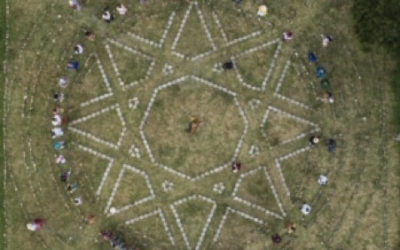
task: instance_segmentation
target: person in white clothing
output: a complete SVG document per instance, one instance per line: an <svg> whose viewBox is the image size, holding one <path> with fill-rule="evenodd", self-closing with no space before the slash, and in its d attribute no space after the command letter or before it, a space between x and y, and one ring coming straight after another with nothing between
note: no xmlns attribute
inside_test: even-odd
<svg viewBox="0 0 400 250"><path fill-rule="evenodd" d="M64 164L66 163L66 159L63 155L59 155L56 159L56 164L61 164L59 165Z"/></svg>
<svg viewBox="0 0 400 250"><path fill-rule="evenodd" d="M52 138L54 139L60 137L64 135L64 133L62 129L63 128L57 127L56 127L52 129Z"/></svg>
<svg viewBox="0 0 400 250"><path fill-rule="evenodd" d="M116 8L117 12L121 15L126 15L126 14L128 10L123 4L118 4Z"/></svg>
<svg viewBox="0 0 400 250"><path fill-rule="evenodd" d="M62 121L62 117L61 116L56 114L56 115L53 116L52 120L52 124L53 126L57 126L61 125Z"/></svg>

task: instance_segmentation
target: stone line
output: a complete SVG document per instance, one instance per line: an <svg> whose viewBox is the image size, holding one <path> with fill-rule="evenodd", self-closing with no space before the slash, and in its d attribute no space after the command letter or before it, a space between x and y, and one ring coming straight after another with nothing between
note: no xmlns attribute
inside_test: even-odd
<svg viewBox="0 0 400 250"><path fill-rule="evenodd" d="M208 39L214 51L217 49L217 48L210 33L205 21L204 15L203 14L198 6L198 2L197 1L193 3L196 5L196 9L198 14L200 18L201 23L203 28L206 33Z"/></svg>
<svg viewBox="0 0 400 250"><path fill-rule="evenodd" d="M131 32L128 32L128 35L134 38L151 46L158 48L162 48L171 26L172 26L174 18L176 14L174 11L173 11L169 17L167 24L163 31L162 37L161 38L158 42L150 39L144 38L144 37Z"/></svg>
<svg viewBox="0 0 400 250"><path fill-rule="evenodd" d="M280 210L283 216L286 216L286 213L281 202L275 187L273 184L272 180L268 172L266 167L263 167L264 172L269 184L270 184L270 188L271 188L275 198L278 204Z"/></svg>
<svg viewBox="0 0 400 250"><path fill-rule="evenodd" d="M104 94L89 100L81 103L80 106L83 107L105 99L111 97L113 94L110 84L110 83L106 75L103 67L101 63L101 62L96 54L91 54L87 60L87 63L93 55L96 60L97 65L102 77L106 88L108 93ZM91 68L89 72L92 70Z"/></svg>
<svg viewBox="0 0 400 250"><path fill-rule="evenodd" d="M122 145L122 142L127 130L126 124L119 106L119 104L115 104L113 105L105 108L82 117L70 122L69 127L68 127L71 131L83 136L91 139L99 143L112 148L117 149ZM93 134L84 131L80 129L78 129L72 126L81 123L98 116L107 112L109 112L112 110L116 110L118 116L122 126L122 130L120 134L120 136L117 142L115 143L110 142L93 135Z"/></svg>
<svg viewBox="0 0 400 250"><path fill-rule="evenodd" d="M311 107L301 102L297 101L293 99L282 95L278 93L274 93L274 96L285 101L287 101L292 104L296 105L300 107L308 110L312 110Z"/></svg>
<svg viewBox="0 0 400 250"><path fill-rule="evenodd" d="M191 3L185 13L176 35L172 45L171 48L172 51L175 51L176 47L181 36L181 34L186 23L192 8L193 8L193 3Z"/></svg>
<svg viewBox="0 0 400 250"><path fill-rule="evenodd" d="M139 205L155 198L155 194L149 178L147 174L145 172L126 164L123 164L123 166L116 181L112 192L110 196L104 211L105 214L107 214L107 217L124 211L129 209L135 206ZM120 185L120 183L126 170L129 170L135 173L142 175L145 179L146 185L150 193L150 195L131 204L125 206L121 208L117 209L112 213L109 211L112 203Z"/></svg>
<svg viewBox="0 0 400 250"><path fill-rule="evenodd" d="M219 18L218 17L215 13L214 11L212 14L212 15L218 28L220 31L223 39L225 43L228 43L228 38L223 28L222 29L222 25Z"/></svg>
<svg viewBox="0 0 400 250"><path fill-rule="evenodd" d="M220 31L224 41L226 44L226 46L230 46L235 44L249 39L257 36L261 34L263 32L259 31L256 31L244 36L234 39L230 41L228 39L226 33L223 28L219 19L217 15L213 12L212 14L214 19L217 26Z"/></svg>
<svg viewBox="0 0 400 250"><path fill-rule="evenodd" d="M105 41L105 44L106 50L112 64L114 71L119 82L124 91L148 79L153 71L155 64L155 59L152 57L148 55L130 47L123 44L115 40L111 39L108 38L106 43ZM117 65L115 61L109 45L109 43L110 43L135 55L140 56L146 59L151 61L150 65L144 77L138 80L126 84L122 79Z"/></svg>
<svg viewBox="0 0 400 250"><path fill-rule="evenodd" d="M148 153L151 161L155 164L155 159L152 153L149 145L144 133L143 129L145 125L156 97L159 91L160 87L164 86L164 85L168 86L172 86L187 79L189 77L185 76L184 76L169 82L156 88L154 90L147 108L144 113L144 116L139 127L139 129L143 142Z"/></svg>
<svg viewBox="0 0 400 250"><path fill-rule="evenodd" d="M184 241L186 245L189 250L193 248L191 247L186 233L181 222L179 215L176 210L176 206L178 206L182 204L191 200L198 199L202 200L211 204L212 204L212 208L203 228L200 236L194 249L198 250L200 248L213 216L217 206L215 201L211 199L201 195L196 194L179 200L170 205L170 207L175 217L178 226L182 234Z"/></svg>
<svg viewBox="0 0 400 250"><path fill-rule="evenodd" d="M191 3L185 13L177 33L175 38L171 47L172 53L174 55L178 57L183 59L184 58L189 60L194 61L209 55L213 52L217 50L217 48L209 31L205 21L204 16L199 7L198 6L198 2L196 1ZM199 16L202 27L206 34L207 38L209 41L212 48L212 50L197 55L192 57L187 57L183 54L179 52L176 51L176 48L180 39L188 18L190 14L193 7L193 5L194 5L196 9Z"/></svg>
<svg viewBox="0 0 400 250"><path fill-rule="evenodd" d="M309 151L313 148L311 146L307 146L305 147L300 149L275 159L275 167L276 167L278 171L282 182L286 191L287 196L290 197L290 191L288 187L282 171L280 163L284 160L286 160L300 154L301 153L303 153L307 151Z"/></svg>
<svg viewBox="0 0 400 250"><path fill-rule="evenodd" d="M184 76L174 80L161 85L154 89L154 90L147 108L144 114L144 116L139 128L142 139L150 158L153 163L167 171L188 180L195 181L210 175L221 171L229 166L229 164L224 164L217 167L211 170L205 172L193 178L187 175L162 164L157 163L156 159L155 159L147 140L143 129L146 123L155 99L160 91L168 87L179 84L190 78L200 83L205 85L216 89L226 93L234 97L235 104L238 108L241 116L244 121L245 125L244 131L240 138L235 150L232 160L236 159L242 146L243 142L248 130L249 122L237 98L237 94L229 89L222 87L211 82L201 78L193 75L188 76Z"/></svg>
<svg viewBox="0 0 400 250"><path fill-rule="evenodd" d="M172 245L175 245L175 241L170 230L166 221L165 216L162 210L161 209L157 209L153 211L146 214L141 215L135 218L125 221L125 225L130 225L148 218L157 215L159 215L161 220L163 224L164 229L167 234L170 241Z"/></svg>
<svg viewBox="0 0 400 250"><path fill-rule="evenodd" d="M292 61L288 60L285 65L279 80L274 93L274 96L278 98L305 109L310 110L311 110L311 107L303 103L288 97L281 94L280 92L283 82L287 75L288 71ZM311 84L313 87L312 83ZM315 89L314 92L315 94Z"/></svg>
<svg viewBox="0 0 400 250"><path fill-rule="evenodd" d="M277 85L275 89L275 93L279 93L281 89L282 84L287 74L289 68L291 64L291 62L292 61L288 60L285 65L284 67L281 75Z"/></svg>
<svg viewBox="0 0 400 250"><path fill-rule="evenodd" d="M250 39L259 35L261 35L262 32L260 31L257 31L253 32L249 34L235 39L228 42L227 45L228 46L230 46L246 40Z"/></svg>
<svg viewBox="0 0 400 250"><path fill-rule="evenodd" d="M33 169L36 173L37 169L37 165L35 161L32 159L34 159L33 155L32 151L33 153L32 148L31 137L29 137L28 144L29 152L29 156L31 160L33 168Z"/></svg>
<svg viewBox="0 0 400 250"><path fill-rule="evenodd" d="M265 208L254 203L248 201L236 195L244 178L256 174L256 172L263 170L269 185L274 195L276 201L278 205L283 216L287 216L283 209L283 205L282 205L274 187L265 167L261 166L257 168L242 174L241 174L234 187L234 189L232 195L235 201L237 201L250 207L261 211L267 214L267 215L275 217L279 219L284 219L279 215Z"/></svg>
<svg viewBox="0 0 400 250"><path fill-rule="evenodd" d="M279 39L275 39L275 40L270 41L259 46L251 48L235 55L231 57L231 60L234 65L234 67L237 77L238 80L242 85L255 91L264 91L266 87L273 70L275 68L275 64L281 50L282 44ZM255 52L264 48L272 45L278 43L278 46L273 56L273 59L266 73L266 75L262 82L261 87L256 87L250 84L246 83L238 68L236 61L236 59L249 54Z"/></svg>
<svg viewBox="0 0 400 250"><path fill-rule="evenodd" d="M267 223L262 220L249 215L241 211L234 209L228 206L218 226L217 231L213 239L214 242L217 242L228 215L230 213L235 213L249 220L259 224L262 225L267 225L265 224Z"/></svg>
<svg viewBox="0 0 400 250"><path fill-rule="evenodd" d="M139 148L136 147L135 144L132 144L128 152L129 153L131 157L140 159L141 157L140 151Z"/></svg>
<svg viewBox="0 0 400 250"><path fill-rule="evenodd" d="M267 139L268 137L266 133L263 129L266 123L269 116L269 112L272 111L285 116L289 118L293 119L301 123L312 126L314 128L307 133L301 133L280 143L281 145L289 143L300 139L305 137L308 133L309 134L315 133L320 131L318 124L312 122L287 112L281 110L272 106L268 106L268 107L260 125L261 132L263 136Z"/></svg>
<svg viewBox="0 0 400 250"><path fill-rule="evenodd" d="M108 162L107 166L100 183L96 191L96 196L99 196L104 185L109 175L114 162L114 158L111 157L101 153L92 149L79 144L78 143L78 148L99 158L107 160Z"/></svg>

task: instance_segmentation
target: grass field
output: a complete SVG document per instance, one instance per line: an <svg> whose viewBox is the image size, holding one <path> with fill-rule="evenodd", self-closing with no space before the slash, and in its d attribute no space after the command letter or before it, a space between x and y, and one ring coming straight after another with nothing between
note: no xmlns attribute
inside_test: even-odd
<svg viewBox="0 0 400 250"><path fill-rule="evenodd" d="M31 1L9 1L7 67L0 90L4 97L4 154L5 170L4 195L5 220L0 243L4 249L112 249L100 236L101 231L111 231L125 239L129 249L219 249L223 250L300 249L396 249L400 248L399 211L399 153L394 138L399 132L394 122L396 99L391 87L391 73L395 64L383 50L377 49L368 53L362 51L353 32L349 1L341 0L325 2L311 0L294 2L286 0L268 2L269 14L265 17L256 17L257 8L264 1L250 0L237 4L229 0L169 1L126 1L128 14L122 17L114 10L119 1L83 1L81 12L72 10L66 1L35 0ZM51 135L52 109L57 105L64 107L68 124L63 126L66 147L60 151L54 150ZM331 104L321 102L323 90L315 74L317 64L326 69L335 101ZM29 232L25 224L38 217L46 220L41 232ZM68 183L78 185L77 191L70 193L59 175L68 170L73 171ZM116 18L110 24L101 20L102 10L108 7ZM327 48L322 47L320 34L331 34L335 39ZM5 9L1 6L0 35L5 42ZM325 143L330 137L337 141L336 152L328 152ZM191 117L202 121L195 132L188 131ZM77 72L65 69L69 60L80 61ZM237 158L243 165L239 173L232 173L231 164ZM65 101L56 104L52 95L58 91L65 93ZM303 203L311 204L311 213L306 216L299 211ZM293 30L294 40L282 41L282 32ZM308 139L313 135L321 136L321 143L311 147ZM312 50L318 57L318 63L310 64L306 56ZM321 187L317 182L321 173L329 177L327 185ZM73 49L78 42L84 45L84 53L76 56ZM62 75L69 79L67 88L59 88L58 81ZM277 232L282 236L282 243L274 245L270 237ZM220 66L230 59L235 69L223 71ZM84 34L87 29L96 34L95 41L89 41ZM60 153L67 159L66 164L57 165L55 160ZM287 228L288 223L295 223L298 229L290 235ZM96 222L89 225L84 218L95 214ZM75 206L72 199L82 197L83 205ZM4 58L4 41L0 46L0 60Z"/></svg>

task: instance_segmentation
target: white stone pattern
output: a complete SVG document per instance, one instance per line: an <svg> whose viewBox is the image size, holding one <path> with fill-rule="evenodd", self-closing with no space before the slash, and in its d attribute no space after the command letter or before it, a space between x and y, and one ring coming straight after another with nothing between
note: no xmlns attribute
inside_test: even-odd
<svg viewBox="0 0 400 250"><path fill-rule="evenodd" d="M271 41L270 41L263 44L262 45L251 48L239 53L231 57L237 77L240 83L244 86L255 91L264 91L266 87L271 75L273 70L274 70L276 61L280 53L282 45L282 43L280 39L276 39ZM277 48L272 58L271 62L264 78L261 84L261 87L257 87L252 84L249 83L244 80L242 75L239 70L237 65L236 60L241 57L258 51L267 47L274 45L274 44L278 44Z"/></svg>
<svg viewBox="0 0 400 250"><path fill-rule="evenodd" d="M113 94L108 78L105 73L104 69L101 63L101 62L96 54L91 54L93 55L90 55L86 63L85 62L85 66L89 60L93 57L96 59L96 63L98 68L100 72L107 91L108 92L99 96L84 102L80 103L80 106L83 107L87 106L94 103L101 101L112 96ZM90 68L88 72L89 73L91 72L92 68Z"/></svg>
<svg viewBox="0 0 400 250"><path fill-rule="evenodd" d="M259 154L259 147L255 145L251 145L250 149L249 150L249 154L251 158L253 158Z"/></svg>
<svg viewBox="0 0 400 250"><path fill-rule="evenodd" d="M272 106L268 106L264 116L260 125L261 132L264 137L268 140L268 137L266 133L263 128L264 128L268 119L270 111L272 111L284 116L285 116L298 122L304 124L311 126L313 128L307 133L301 133L293 137L283 141L279 144L286 144L300 139L305 137L308 134L312 134L320 131L319 125L315 123L302 118L297 116L281 110Z"/></svg>
<svg viewBox="0 0 400 250"><path fill-rule="evenodd" d="M214 184L213 188L213 192L215 192L219 194L222 194L225 189L225 185L221 182Z"/></svg>
<svg viewBox="0 0 400 250"><path fill-rule="evenodd" d="M234 213L244 218L254 222L261 225L265 225L268 224L264 221L260 219L256 218L241 211L234 209L228 206L219 224L215 235L214 236L213 241L216 242L217 242L220 235L222 231L224 225L227 218L230 213Z"/></svg>
<svg viewBox="0 0 400 250"><path fill-rule="evenodd" d="M126 226L127 225L131 225L135 223L157 215L159 216L161 220L165 231L172 245L175 245L175 241L169 228L163 212L161 209L157 209L153 211L139 216L129 220L125 221Z"/></svg>
<svg viewBox="0 0 400 250"><path fill-rule="evenodd" d="M286 183L286 181L283 174L280 163L284 160L286 160L300 154L311 150L312 148L311 146L307 146L305 147L300 149L275 159L275 167L276 167L278 171L282 182L286 192L287 196L290 197L290 191Z"/></svg>
<svg viewBox="0 0 400 250"><path fill-rule="evenodd" d="M96 142L114 149L119 149L121 145L127 129L126 124L119 106L119 104L115 104L113 105L105 108L87 115L83 117L77 119L69 123L69 130L80 135L88 138ZM116 111L122 126L122 130L121 131L120 136L117 142L110 142L108 141L93 135L93 134L86 132L80 129L74 127L74 125L78 124L83 123L88 120L89 120L106 113L112 111L112 109Z"/></svg>
<svg viewBox="0 0 400 250"><path fill-rule="evenodd" d="M128 108L132 109L136 109L139 103L139 101L138 97L134 97L128 100Z"/></svg>
<svg viewBox="0 0 400 250"><path fill-rule="evenodd" d="M137 40L144 43L157 48L162 48L165 42L165 40L173 23L176 13L174 12L173 11L169 17L167 24L163 31L162 36L159 41L156 41L152 40L131 32L128 32L128 35Z"/></svg>
<svg viewBox="0 0 400 250"><path fill-rule="evenodd" d="M288 70L291 64L291 62L292 61L288 60L285 65L279 80L274 93L274 96L278 98L305 109L312 110L310 109L312 108L307 105L294 99L293 99L281 94L280 92L283 82L287 76Z"/></svg>
<svg viewBox="0 0 400 250"><path fill-rule="evenodd" d="M166 192L172 191L174 187L174 183L171 182L166 180L166 181L163 182L162 185L163 190Z"/></svg>
<svg viewBox="0 0 400 250"><path fill-rule="evenodd" d="M284 212L283 206L276 191L276 190L268 173L266 167L261 166L257 168L242 174L240 176L235 185L232 195L235 201L237 201L254 209L260 210L261 211L268 215L279 219L284 219L282 218L286 216L285 210ZM244 178L250 177L254 175L259 171L263 171L267 181L269 185L280 210L281 214L281 215L271 211L266 208L256 204L248 201L238 196L237 193Z"/></svg>
<svg viewBox="0 0 400 250"><path fill-rule="evenodd" d="M108 162L107 166L100 183L96 191L96 196L99 196L104 185L109 175L112 168L114 162L114 158L111 157L103 154L92 149L84 146L82 145L78 145L78 148L81 150L91 154L102 159L104 159L108 161Z"/></svg>
<svg viewBox="0 0 400 250"><path fill-rule="evenodd" d="M169 64L166 64L164 65L162 70L165 75L168 75L173 73L174 72L173 67L173 66Z"/></svg>
<svg viewBox="0 0 400 250"><path fill-rule="evenodd" d="M137 148L135 144L132 144L128 152L131 157L140 159L141 157L140 151L138 147Z"/></svg>
<svg viewBox="0 0 400 250"><path fill-rule="evenodd" d="M149 178L147 174L145 172L134 167L126 164L123 164L123 166L116 181L113 189L106 206L104 212L107 216L108 217L112 215L114 215L127 210L133 207L144 203L155 198L155 194ZM111 213L110 210L111 206L115 196L116 195L122 179L126 171L131 171L142 176L146 182L146 186L150 194L146 197L136 201L128 205L126 205L120 208L114 208L113 206L113 210Z"/></svg>
<svg viewBox="0 0 400 250"><path fill-rule="evenodd" d="M229 40L223 28L218 16L214 13L213 12L213 17L218 28L219 29L223 39L226 44L226 46L230 46L243 41L253 38L261 34L263 33L259 30L260 31L255 31L251 33L237 38L232 40Z"/></svg>
<svg viewBox="0 0 400 250"><path fill-rule="evenodd" d="M221 74L220 73L224 72L223 65L223 63L215 63L212 69L213 72L217 73Z"/></svg>
<svg viewBox="0 0 400 250"><path fill-rule="evenodd" d="M258 99L252 98L254 99L251 99L248 103L251 109L252 110L256 110L258 108L261 103L262 102Z"/></svg>
<svg viewBox="0 0 400 250"><path fill-rule="evenodd" d="M224 87L215 84L211 82L193 75L189 75L178 78L174 80L161 85L154 89L153 93L151 97L143 118L139 127L140 134L144 145L151 161L157 166L167 171L180 177L188 180L195 181L215 173L221 172L224 169L230 167L230 163L237 158L248 130L249 122L237 98L237 94L234 92ZM188 175L178 171L170 167L157 162L153 154L143 129L146 124L148 117L150 113L155 100L159 92L160 91L171 86L184 83L186 79L191 79L198 83L211 87L226 93L232 96L237 107L240 115L244 121L245 127L236 147L232 158L229 162L202 173L194 177Z"/></svg>
<svg viewBox="0 0 400 250"><path fill-rule="evenodd" d="M107 39L107 42L105 42L105 46L107 53L109 57L115 73L120 85L124 91L135 86L136 85L145 81L149 78L153 71L155 64L155 59L152 57L139 51L139 50L132 48L117 41L112 39ZM111 44L124 50L136 56L139 56L148 60L151 61L150 65L144 77L135 81L129 83L125 83L122 79L118 67L111 50L110 45Z"/></svg>
<svg viewBox="0 0 400 250"><path fill-rule="evenodd" d="M177 33L175 38L171 47L172 53L176 56L180 58L189 60L194 61L209 55L213 52L217 50L217 48L206 24L204 16L199 7L197 1L192 1L194 2L191 2L188 8L185 13ZM187 56L177 51L176 52L176 48L182 35L182 33L185 27L188 18L191 13L193 6L196 8L196 11L200 19L201 25L203 29L212 48L212 49L206 52L190 57Z"/></svg>
<svg viewBox="0 0 400 250"><path fill-rule="evenodd" d="M184 240L187 249L196 249L196 250L200 249L206 233L209 227L209 225L215 212L217 206L215 201L211 199L201 195L195 195L189 196L174 202L174 203L170 205L170 207L175 217L177 225L180 230ZM201 233L195 246L193 248L190 243L186 233L181 222L181 220L177 211L176 212L176 207L184 203L196 199L201 200L211 204L212 206L211 210L204 225Z"/></svg>

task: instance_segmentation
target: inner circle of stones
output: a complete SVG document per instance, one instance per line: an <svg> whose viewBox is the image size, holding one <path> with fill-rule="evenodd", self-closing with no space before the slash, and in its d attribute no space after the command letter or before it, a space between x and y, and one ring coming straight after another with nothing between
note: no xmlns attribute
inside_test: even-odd
<svg viewBox="0 0 400 250"><path fill-rule="evenodd" d="M201 195L191 195L176 201L169 206L184 240L187 249L200 249L207 231L216 209L216 201ZM286 216L284 209L269 175L266 167L261 166L240 175L235 185L232 195L234 200L244 205L261 211L270 216L280 219ZM257 91L264 91L275 66L276 60L280 53L282 44L278 38L255 47L246 50L231 57L238 80L245 87ZM180 58L193 61L209 55L217 50L216 46L206 24L204 17L196 1L189 4L174 40L171 48L172 54ZM155 195L153 187L148 176L144 171L127 164L123 164L104 211L107 217L120 213L130 208L154 199ZM71 131L114 149L119 149L127 128L118 103L100 110L71 122L69 127ZM148 79L153 72L155 62L154 58L135 49L127 46L115 40L108 38L105 42L105 47L114 71L121 86L124 91ZM260 171L264 172L266 179L270 186L280 210L280 214L270 211L266 208L250 202L238 196L237 192L243 179L256 173ZM236 64L236 59L275 44L279 44L260 87L256 87L244 80ZM199 16L202 26L212 47L211 50L195 56L189 57L179 52L176 48L187 20L194 7ZM211 204L212 208L203 227L200 235L195 245L191 244L182 225L180 217L176 209L181 204L195 199L204 201ZM83 131L74 127L75 125L105 113L115 109L123 128L117 143L110 142ZM121 78L117 65L111 52L110 45L119 47L136 56L140 56L152 62L143 78L130 83L125 83ZM131 171L142 176L145 180L149 195L142 199L120 208L111 209L112 202L118 190L122 178L127 171ZM248 129L248 121L238 101L234 92L198 77L190 75L165 83L155 89L140 126L140 134L152 161L155 162L143 131L144 124L148 116L157 93L164 88L180 83L189 78L232 95L243 119L245 124L245 128L237 146L233 158L237 156ZM159 217L171 244L175 246L175 240L166 220L164 211L160 208L125 221L127 226L154 216ZM231 207L227 207L214 235L213 241L217 242L222 231L226 220L229 214L235 214L260 225L267 225L265 221ZM95 193L98 198L114 164L114 158L82 145L78 145L79 149L109 162ZM128 32L129 37L156 48L162 48L177 13L172 12L164 29L160 41L151 40L134 33ZM84 107L101 101L112 96L113 94L109 81L106 75L102 64L96 54L91 54L95 59L105 85L107 93L81 103L80 107ZM311 150L312 146L307 146L282 156L275 159L275 166L279 173L287 196L290 196L290 192L281 169L281 162L302 153ZM305 109L311 109L307 105L298 101L285 96L279 92L291 62L287 61L273 95L278 98ZM229 41L217 15L213 12L213 17L225 42L226 47L260 35L262 31L257 31L233 40ZM273 107L269 106L265 114L260 127L264 126L268 118L269 112L277 112L301 122L311 125L313 129L310 133L320 131L318 125ZM213 169L193 178L161 164L156 164L161 168L186 179L193 181L221 171L230 165L226 164ZM141 158L141 153L133 143L128 152L131 157ZM213 186L213 191L221 195L226 186L220 181ZM168 192L173 191L174 184L167 180L162 183L163 191ZM139 101L136 96L129 101L129 109L136 109ZM257 99L253 99L248 103L252 110L256 110L261 102ZM174 73L171 65L166 64L163 69L164 74ZM281 143L288 143L306 136L304 133ZM258 154L258 147L254 145L248 154L254 155ZM220 63L215 66L214 71L221 68Z"/></svg>
<svg viewBox="0 0 400 250"><path fill-rule="evenodd" d="M220 172L226 168L230 167L230 162L237 158L243 143L243 141L247 133L249 123L239 102L237 99L235 92L193 75L184 76L174 80L161 85L154 89L153 93L151 97L143 118L140 125L139 130L143 143L146 149L150 159L155 165L165 170L178 176L186 179L191 181L195 181L203 178L212 174ZM144 128L146 124L155 100L159 92L166 88L179 84L184 84L187 79L190 79L197 83L202 84L215 89L223 92L233 97L235 105L237 106L240 115L243 120L245 126L242 135L241 135L234 151L232 158L226 163L222 165L217 166L210 170L193 177L186 174L182 172L176 170L157 161L153 154L144 132Z"/></svg>

